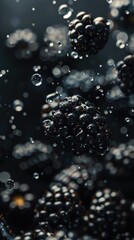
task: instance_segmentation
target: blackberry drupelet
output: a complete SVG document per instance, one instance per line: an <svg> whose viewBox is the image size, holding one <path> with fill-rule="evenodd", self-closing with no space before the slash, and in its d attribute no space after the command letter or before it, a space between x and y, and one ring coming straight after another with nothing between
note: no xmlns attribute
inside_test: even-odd
<svg viewBox="0 0 134 240"><path fill-rule="evenodd" d="M108 189L106 189L102 191L97 191L94 197L93 198L89 209L87 221L88 221L89 233L94 237L100 237L96 239L107 239L114 240L118 233L119 234L125 234L128 228L128 222L129 210L127 202L120 192L116 192L112 190Z"/></svg>
<svg viewBox="0 0 134 240"><path fill-rule="evenodd" d="M65 230L61 230L57 232L56 233L51 235L52 236L47 237L46 240L96 240L98 239L94 239L90 236L88 236L84 235L79 237L76 233L77 232L73 232L69 231L68 233L67 229L65 232Z"/></svg>
<svg viewBox="0 0 134 240"><path fill-rule="evenodd" d="M109 147L110 137L110 132L107 125L105 117L103 117L93 104L88 101L85 101L81 96L75 95L74 96L65 98L64 100L59 103L58 110L54 111L51 111L49 117L43 123L44 131L46 140L51 142L62 149L72 152L77 155L84 153L92 153L103 154L107 151Z"/></svg>
<svg viewBox="0 0 134 240"><path fill-rule="evenodd" d="M91 15L85 12L79 12L74 20L69 23L69 33L68 33L71 45L73 49L81 55L86 55L90 54L90 55L98 53L99 50L103 49L108 40L109 34L109 27L106 20L104 18L100 17L93 19Z"/></svg>
<svg viewBox="0 0 134 240"><path fill-rule="evenodd" d="M77 165L75 164L66 169L61 171L61 173L55 176L55 181L57 182L61 182L59 183L64 184L70 189L74 189L82 201L84 205L85 205L89 206L91 198L93 193L95 193L98 188L103 187L104 183L101 178L101 174L98 170L98 173L97 170L96 166L87 165L81 164Z"/></svg>
<svg viewBox="0 0 134 240"><path fill-rule="evenodd" d="M14 240L45 240L46 238L46 236L44 232L39 229L35 229L34 231L31 231L23 233L22 234L15 237Z"/></svg>
<svg viewBox="0 0 134 240"><path fill-rule="evenodd" d="M120 86L124 94L127 95L134 94L134 57L133 55L129 55L127 56L122 60L124 61L121 61L117 64L118 78Z"/></svg>
<svg viewBox="0 0 134 240"><path fill-rule="evenodd" d="M105 155L104 160L105 168L107 176L111 178L112 177L120 178L121 177L125 178L126 176L127 178L129 177L133 178L134 170L134 147L133 142L130 141L130 142L122 144L120 144L111 148L107 154Z"/></svg>

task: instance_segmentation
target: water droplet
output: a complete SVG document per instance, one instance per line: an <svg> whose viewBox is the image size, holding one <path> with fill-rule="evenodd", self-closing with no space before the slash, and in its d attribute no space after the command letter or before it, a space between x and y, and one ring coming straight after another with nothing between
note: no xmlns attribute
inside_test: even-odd
<svg viewBox="0 0 134 240"><path fill-rule="evenodd" d="M14 186L14 180L10 179L9 178L5 184L6 188L8 189L12 189Z"/></svg>
<svg viewBox="0 0 134 240"><path fill-rule="evenodd" d="M31 80L32 84L36 86L40 86L42 83L42 76L39 74L33 74L31 78Z"/></svg>
<svg viewBox="0 0 134 240"><path fill-rule="evenodd" d="M64 19L67 19L71 17L73 11L74 10L70 8L67 4L64 4L60 6L58 10L58 13L63 16Z"/></svg>
<svg viewBox="0 0 134 240"><path fill-rule="evenodd" d="M46 103L52 103L54 101L60 100L60 94L57 92L53 92L55 93L52 93L46 96Z"/></svg>
<svg viewBox="0 0 134 240"><path fill-rule="evenodd" d="M73 57L75 59L79 58L78 57L78 53L73 51L72 53L71 51L71 57Z"/></svg>
<svg viewBox="0 0 134 240"><path fill-rule="evenodd" d="M119 40L115 43L117 44L115 45L121 49L123 49L125 47L125 43L121 40Z"/></svg>
<svg viewBox="0 0 134 240"><path fill-rule="evenodd" d="M34 143L34 141L32 137L30 137L30 141L33 145Z"/></svg>
<svg viewBox="0 0 134 240"><path fill-rule="evenodd" d="M37 179L35 180L39 179L39 173L34 173L33 175L34 179Z"/></svg>
<svg viewBox="0 0 134 240"><path fill-rule="evenodd" d="M109 4L112 3L112 0L106 0L108 4L109 2Z"/></svg>
<svg viewBox="0 0 134 240"><path fill-rule="evenodd" d="M23 102L17 99L18 100L14 100L13 105L13 109L18 112L22 111L24 106Z"/></svg>

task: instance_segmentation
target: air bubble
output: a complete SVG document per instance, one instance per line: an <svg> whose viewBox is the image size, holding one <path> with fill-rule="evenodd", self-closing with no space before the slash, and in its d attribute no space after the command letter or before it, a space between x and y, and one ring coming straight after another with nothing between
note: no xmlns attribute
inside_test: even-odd
<svg viewBox="0 0 134 240"><path fill-rule="evenodd" d="M53 92L55 93L52 93L46 96L46 103L52 103L54 101L60 100L60 94L57 92Z"/></svg>
<svg viewBox="0 0 134 240"><path fill-rule="evenodd" d="M13 109L18 112L22 111L24 106L23 102L17 99L15 101L14 99L13 105Z"/></svg>
<svg viewBox="0 0 134 240"><path fill-rule="evenodd" d="M40 86L42 83L42 76L39 74L33 74L31 78L31 80L32 84L36 86Z"/></svg>
<svg viewBox="0 0 134 240"><path fill-rule="evenodd" d="M78 53L73 51L72 53L71 51L71 57L73 57L75 59L79 58L78 57Z"/></svg>
<svg viewBox="0 0 134 240"><path fill-rule="evenodd" d="M73 11L74 10L70 8L67 4L64 4L60 6L58 10L58 13L63 16L64 19L67 19L71 17Z"/></svg>
<svg viewBox="0 0 134 240"><path fill-rule="evenodd" d="M13 189L14 185L14 180L10 179L9 178L5 184L6 188L9 189Z"/></svg>
<svg viewBox="0 0 134 240"><path fill-rule="evenodd" d="M34 173L33 175L34 179L37 179L35 180L39 179L39 173Z"/></svg>

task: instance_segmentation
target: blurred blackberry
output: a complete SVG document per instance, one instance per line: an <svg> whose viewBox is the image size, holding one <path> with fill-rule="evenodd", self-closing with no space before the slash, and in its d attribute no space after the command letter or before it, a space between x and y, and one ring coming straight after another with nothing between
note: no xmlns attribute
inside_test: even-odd
<svg viewBox="0 0 134 240"><path fill-rule="evenodd" d="M30 228L32 224L33 215L33 211L35 203L35 198L34 194L30 192L29 185L25 183L21 184L15 182L14 188L0 192L0 203L2 211L5 213L5 216L13 230L15 230L16 232L16 223L18 228L17 230L18 232L19 231L19 227L24 229L28 227L30 223Z"/></svg>
<svg viewBox="0 0 134 240"><path fill-rule="evenodd" d="M77 232L73 232L69 231L70 232L63 230L59 230L61 231L56 232L56 234L52 234L52 235L46 238L46 240L66 240L64 239L69 240L96 240L94 239L90 236L85 236L87 235L81 236L80 237L75 233Z"/></svg>
<svg viewBox="0 0 134 240"><path fill-rule="evenodd" d="M14 236L11 229L9 227L6 222L5 217L4 219L3 215L0 215L0 240L14 240Z"/></svg>
<svg viewBox="0 0 134 240"><path fill-rule="evenodd" d="M115 240L134 240L133 234L132 236L131 233L127 232L126 233L118 234L117 235L115 238Z"/></svg>
<svg viewBox="0 0 134 240"><path fill-rule="evenodd" d="M129 177L133 178L134 170L134 147L133 142L127 142L129 143L120 144L111 148L104 158L105 168L107 176L111 178L112 177Z"/></svg>
<svg viewBox="0 0 134 240"><path fill-rule="evenodd" d="M126 29L127 30L132 30L133 32L134 16L134 4L133 0L112 0L111 4L109 4L110 8L110 14L112 18L117 25L117 27L122 27Z"/></svg>
<svg viewBox="0 0 134 240"><path fill-rule="evenodd" d="M58 230L66 228L69 229L76 229L80 227L82 221L83 207L79 198L73 189L69 189L65 186L63 184L57 183L53 183L49 188L48 192L40 199L39 198L38 203L35 210L35 225L40 229L48 233L48 232L53 233Z"/></svg>
<svg viewBox="0 0 134 240"><path fill-rule="evenodd" d="M55 176L55 181L64 184L70 189L70 188L75 190L81 199L84 204L89 206L92 195L96 190L104 185L104 183L101 178L101 174L96 167L97 167L96 164L93 168L93 166L89 164L89 165L80 164L78 165L75 164L66 169L61 171L61 173Z"/></svg>
<svg viewBox="0 0 134 240"><path fill-rule="evenodd" d="M88 218L89 232L92 236L97 237L99 237L96 239L115 239L118 233L119 234L124 233L127 231L128 217L129 216L127 202L124 198L120 192L116 192L109 189L106 189L102 191L97 191L95 195L92 200L89 211Z"/></svg>
<svg viewBox="0 0 134 240"><path fill-rule="evenodd" d="M40 179L47 179L52 177L57 172L65 167L67 163L66 159L65 157L63 162L63 156L57 152L53 150L53 149L50 145L46 145L43 143L37 140L33 142L35 143L27 142L24 144L18 144L14 147L13 151L13 155L15 158L19 163L20 169L23 171L27 171L31 173L33 175L35 172L39 174Z"/></svg>
<svg viewBox="0 0 134 240"><path fill-rule="evenodd" d="M109 146L110 133L108 128L106 122L105 118L100 114L93 104L87 101L87 102L81 97L77 95L73 95L75 96L65 98L63 101L61 101L56 111L51 111L49 117L43 123L44 131L46 140L52 142L62 149L69 150L75 154L90 153L94 152L100 154L104 154L108 150Z"/></svg>
<svg viewBox="0 0 134 240"><path fill-rule="evenodd" d="M85 12L79 12L74 20L69 23L69 37L71 45L74 51L78 52L78 54L83 55L94 54L98 53L99 50L103 49L108 40L109 34L109 27L106 20L104 18L100 17L93 19L91 15L92 14L88 14Z"/></svg>
<svg viewBox="0 0 134 240"><path fill-rule="evenodd" d="M22 234L15 237L14 240L42 240L46 239L45 236L44 232L38 229L33 230L35 231L31 231L23 233Z"/></svg>
<svg viewBox="0 0 134 240"><path fill-rule="evenodd" d="M110 80L109 82L108 82L105 77L100 75L96 75L94 71L90 70L91 71L86 70L88 71L80 71L82 72L76 71L72 71L64 80L63 86L65 90L68 94L69 96L72 95L79 94L86 99L90 99L95 103L98 105L99 103L100 105L101 100L104 100L104 97L106 93L106 90L110 88L111 84Z"/></svg>
<svg viewBox="0 0 134 240"><path fill-rule="evenodd" d="M117 67L119 83L120 83L120 86L124 94L127 95L134 94L134 57L133 55L130 55L126 56L123 60L123 61L118 62Z"/></svg>
<svg viewBox="0 0 134 240"><path fill-rule="evenodd" d="M40 53L40 59L44 61L49 61L47 60L53 61L57 59L58 58L62 57L66 54L67 54L69 47L69 43L67 35L68 31L67 27L59 24L60 25L55 25L47 27L46 32L45 31L43 42L44 40L44 46L41 48Z"/></svg>
<svg viewBox="0 0 134 240"><path fill-rule="evenodd" d="M39 47L37 42L37 38L36 34L31 31L33 30L27 29L19 29L14 32L10 34L6 41L6 46L14 52L16 57L19 59L27 59L31 58L34 52L38 50L38 46Z"/></svg>

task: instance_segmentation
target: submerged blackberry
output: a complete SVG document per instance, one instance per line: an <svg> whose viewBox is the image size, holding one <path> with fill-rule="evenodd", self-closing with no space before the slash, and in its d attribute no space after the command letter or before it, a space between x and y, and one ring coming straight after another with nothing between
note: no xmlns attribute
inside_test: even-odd
<svg viewBox="0 0 134 240"><path fill-rule="evenodd" d="M71 151L75 154L90 153L94 152L100 154L104 154L108 149L109 145L110 133L106 123L105 119L99 112L93 104L87 101L87 103L81 96L73 95L75 96L65 98L63 101L61 101L56 111L51 111L49 117L43 123L44 130L45 136L48 141L52 142L63 149Z"/></svg>
<svg viewBox="0 0 134 240"><path fill-rule="evenodd" d="M69 23L69 34L70 42L74 50L80 54L81 55L96 54L99 50L103 49L108 40L109 34L109 27L106 20L104 18L100 17L93 19L91 15L92 14L88 14L85 12L79 12L74 20Z"/></svg>
<svg viewBox="0 0 134 240"><path fill-rule="evenodd" d="M39 45L37 41L37 37L35 33L33 33L33 31L29 29L19 29L14 32L10 34L6 41L6 46L14 51L15 55L18 59L30 59L32 56L34 52L38 50Z"/></svg>
<svg viewBox="0 0 134 240"><path fill-rule="evenodd" d="M89 232L92 236L97 237L99 237L99 239L116 239L117 234L119 234L126 233L127 229L128 219L128 209L127 202L124 198L120 192L116 192L109 189L106 189L102 191L97 191L95 195L92 200L89 211L88 216L88 220Z"/></svg>
<svg viewBox="0 0 134 240"><path fill-rule="evenodd" d="M40 229L48 233L48 232L53 233L58 230L61 229L65 228L70 229L77 229L80 225L82 221L83 206L81 204L79 197L78 197L73 189L69 189L65 186L63 184L55 183L50 186L50 187L48 191L42 198L38 200L38 203L35 210L35 225Z"/></svg>
<svg viewBox="0 0 134 240"><path fill-rule="evenodd" d="M85 204L89 206L92 195L101 185L102 187L104 183L101 181L101 177L98 170L97 170L96 166L88 165L81 164L77 165L75 164L64 170L59 174L56 176L55 177L55 181L59 182L66 185L67 187L75 190L83 202Z"/></svg>
<svg viewBox="0 0 134 240"><path fill-rule="evenodd" d="M27 171L31 173L33 175L36 171L39 175L41 180L43 178L47 179L51 177L60 170L64 168L66 165L66 158L63 162L63 156L57 152L53 150L53 149L50 145L46 145L43 143L37 140L32 143L30 141L25 143L26 144L18 144L14 147L13 151L13 155L19 164L20 169L23 171Z"/></svg>
<svg viewBox="0 0 134 240"><path fill-rule="evenodd" d="M104 158L106 174L111 177L111 176L116 177L133 177L134 171L134 147L133 143L130 142L129 144L129 142L125 144L122 144L112 147L107 154L106 154Z"/></svg>
<svg viewBox="0 0 134 240"><path fill-rule="evenodd" d="M134 57L133 55L129 55L127 56L122 60L124 61L120 61L117 65L118 77L120 85L121 88L124 94L127 95L134 94Z"/></svg>

